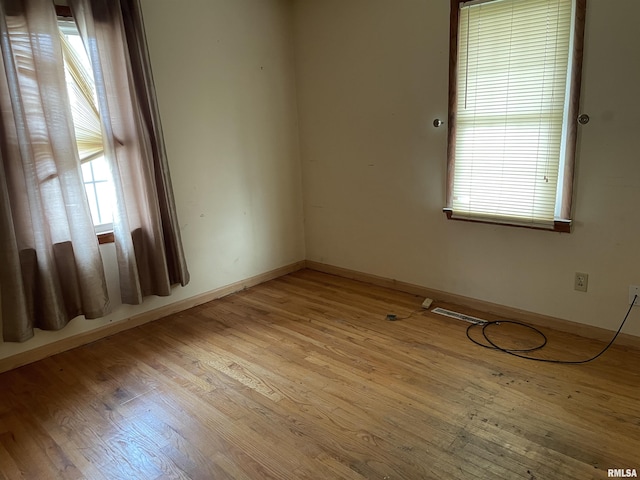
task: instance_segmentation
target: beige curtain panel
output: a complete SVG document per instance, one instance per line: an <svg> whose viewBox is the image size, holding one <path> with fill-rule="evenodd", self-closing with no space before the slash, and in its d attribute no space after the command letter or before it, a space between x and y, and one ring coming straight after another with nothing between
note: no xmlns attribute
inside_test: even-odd
<svg viewBox="0 0 640 480"><path fill-rule="evenodd" d="M0 0L0 29L2 56L0 68L0 290L2 298L2 338L6 341L23 341L33 336L33 327L56 331L77 315L95 319L110 311L102 262L82 179L80 157L65 81L62 41L59 34L54 6L51 0ZM181 241L139 6L137 0L76 0L70 4L91 61L96 88L104 151L115 188L114 227L122 302L138 305L146 295L169 295L173 284L187 285L189 277Z"/></svg>

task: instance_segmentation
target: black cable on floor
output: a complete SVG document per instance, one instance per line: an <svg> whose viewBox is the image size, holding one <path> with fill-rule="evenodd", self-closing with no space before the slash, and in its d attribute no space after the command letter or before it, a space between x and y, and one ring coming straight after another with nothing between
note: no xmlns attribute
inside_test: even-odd
<svg viewBox="0 0 640 480"><path fill-rule="evenodd" d="M542 348L546 345L548 340L544 333L532 326L520 322L505 320L500 320L500 321L471 324L466 330L467 336L472 342L482 347L495 350L497 348L491 343L488 345L479 342L471 337L469 333L472 327L477 326L482 326L489 323L500 324L506 323L513 324L520 326L525 327L533 331L539 335L543 339L539 345L530 348L522 349L506 349L512 352L518 352L522 353L531 352ZM485 340L489 341L488 338Z"/></svg>
<svg viewBox="0 0 640 480"><path fill-rule="evenodd" d="M410 318L417 313L424 310L421 308L413 311L409 314L405 316L401 317L396 316L398 315L392 314L388 314L386 315L386 319L390 321L404 320Z"/></svg>
<svg viewBox="0 0 640 480"><path fill-rule="evenodd" d="M531 326L521 322L501 320L488 322L480 324L470 324L466 331L467 337L473 342L483 347L500 351L524 359L542 362L560 364L582 364L590 362L598 358L608 350L617 338L626 322L638 296L636 294L619 328L609 343L596 355L588 359L575 361L567 360L548 359L523 355L522 352L528 352L538 350L547 344L547 337L539 330ZM487 334L487 328L491 325L499 325L503 323L514 324L528 328L534 331L543 338L542 344L528 349L509 349L501 347L491 340ZM469 335L472 328L482 326L482 336L490 345L486 345L475 340Z"/></svg>

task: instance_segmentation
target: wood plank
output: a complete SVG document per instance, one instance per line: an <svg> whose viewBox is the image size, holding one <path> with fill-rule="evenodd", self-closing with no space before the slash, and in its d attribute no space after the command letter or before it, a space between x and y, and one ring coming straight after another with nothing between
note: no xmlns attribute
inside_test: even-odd
<svg viewBox="0 0 640 480"><path fill-rule="evenodd" d="M309 270L302 270L0 375L0 478L75 478L280 479L442 479L565 479L606 478L607 468L640 468L637 447L640 441L640 349L616 345L598 360L585 365L550 365L531 362L476 346L465 337L466 324L420 310L421 298L408 293ZM552 329L547 356L584 356L601 348L601 342ZM502 340L511 341L511 334L526 343L526 334L506 331ZM389 311L407 319L390 322L384 319ZM454 306L472 315L477 311Z"/></svg>

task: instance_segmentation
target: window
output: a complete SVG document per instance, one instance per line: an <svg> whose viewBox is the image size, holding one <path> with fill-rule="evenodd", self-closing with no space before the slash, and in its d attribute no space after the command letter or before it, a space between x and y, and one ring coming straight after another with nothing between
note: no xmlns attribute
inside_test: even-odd
<svg viewBox="0 0 640 480"><path fill-rule="evenodd" d="M70 101L78 151L82 166L83 179L94 225L98 234L111 231L113 227L113 206L115 202L109 167L103 155L104 151L96 91L91 65L75 22L71 18L63 17L58 21L63 49L67 89Z"/></svg>
<svg viewBox="0 0 640 480"><path fill-rule="evenodd" d="M95 228L97 233L103 233L112 230L113 216L114 195L108 170L108 165L104 157L100 157L82 164L82 171L85 188Z"/></svg>
<svg viewBox="0 0 640 480"><path fill-rule="evenodd" d="M585 0L451 0L451 29L447 203L444 210L449 218L474 221L507 224L569 232L571 221L571 206L584 24Z"/></svg>
<svg viewBox="0 0 640 480"><path fill-rule="evenodd" d="M96 231L87 200L87 190L99 197L105 180L110 181L114 194L112 238L117 239L116 263L121 303L135 305L151 295L168 296L177 282L185 286L189 279L172 189L139 0L68 0L91 63L81 59L84 48L74 48L75 27L66 32L56 15L69 18L47 0L2 2L0 8L0 49L2 53L0 76L0 289L2 293L2 341L23 341L33 336L35 328L58 331L79 314L88 319L104 317L109 311L109 292L102 253L96 241ZM99 168L100 156L104 156L109 168ZM99 224L104 210L94 208ZM87 176L85 188L82 168Z"/></svg>

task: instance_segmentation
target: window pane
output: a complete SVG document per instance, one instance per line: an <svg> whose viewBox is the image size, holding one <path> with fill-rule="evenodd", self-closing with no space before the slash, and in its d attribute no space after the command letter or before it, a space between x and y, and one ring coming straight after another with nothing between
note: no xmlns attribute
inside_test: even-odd
<svg viewBox="0 0 640 480"><path fill-rule="evenodd" d="M113 219L113 210L115 202L115 198L112 184L110 180L107 163L105 157L101 157L97 159L83 164L82 168L86 192L89 202L94 225L103 225L112 223Z"/></svg>
<svg viewBox="0 0 640 480"><path fill-rule="evenodd" d="M95 224L105 224L113 222L113 209L115 201L111 184L106 182L95 183L100 210L100 221Z"/></svg>
<svg viewBox="0 0 640 480"><path fill-rule="evenodd" d="M91 213L94 225L100 224L96 220L99 219L98 207L97 198L95 190L94 184L90 183L85 183L85 189L89 203Z"/></svg>
<svg viewBox="0 0 640 480"><path fill-rule="evenodd" d="M92 163L88 162L81 165L82 169L83 176L83 180L85 183L94 181L93 180L93 176L91 164Z"/></svg>
<svg viewBox="0 0 640 480"><path fill-rule="evenodd" d="M110 177L108 169L108 165L104 157L100 157L90 162L92 166L93 170L93 177L95 181L108 181Z"/></svg>
<svg viewBox="0 0 640 480"><path fill-rule="evenodd" d="M455 120L455 154L453 176L453 191L449 206L460 216L492 218L515 218L519 221L538 224L553 223L558 189L558 172L561 164L563 133L566 117L572 4L572 0L500 0L462 6L459 11L457 72L457 100Z"/></svg>

